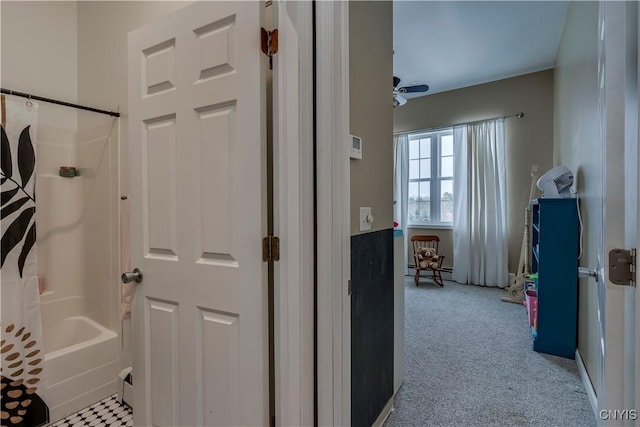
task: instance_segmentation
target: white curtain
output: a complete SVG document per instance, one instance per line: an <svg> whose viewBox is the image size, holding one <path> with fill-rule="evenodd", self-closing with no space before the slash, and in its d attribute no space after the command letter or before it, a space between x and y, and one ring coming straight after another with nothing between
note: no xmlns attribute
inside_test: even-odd
<svg viewBox="0 0 640 427"><path fill-rule="evenodd" d="M404 239L404 260L403 264L404 268L404 274L408 275L408 245L407 232L408 210L408 175L409 163L408 136L405 134L394 136L394 183L393 187L394 197L394 220L399 223L398 228L402 230Z"/></svg>
<svg viewBox="0 0 640 427"><path fill-rule="evenodd" d="M37 103L1 96L0 101L2 122L0 143L1 151L0 185L2 193L2 208L0 217L1 241L0 273L2 277L1 295L2 377L2 388L0 395L2 402L2 425L20 425L39 426L48 422L48 408L44 401L44 367L43 346L36 250L36 205L35 201L37 112Z"/></svg>
<svg viewBox="0 0 640 427"><path fill-rule="evenodd" d="M508 283L507 230L506 225L506 191L504 125L504 119L498 119L454 127L455 172L454 181L454 214L453 237L455 259L452 277L456 282L487 286L505 287Z"/></svg>

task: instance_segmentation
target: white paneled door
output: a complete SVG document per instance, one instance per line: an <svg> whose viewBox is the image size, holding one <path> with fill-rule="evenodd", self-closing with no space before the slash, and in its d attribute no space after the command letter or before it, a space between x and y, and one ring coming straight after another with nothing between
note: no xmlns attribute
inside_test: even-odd
<svg viewBox="0 0 640 427"><path fill-rule="evenodd" d="M197 2L129 34L129 156L131 210L131 264L142 271L143 280L134 290L132 321L135 425L163 426L254 426L269 425L267 264L262 262L261 240L266 234L266 184L265 76L267 65L260 48L260 31L264 13L264 2L215 2Z"/></svg>

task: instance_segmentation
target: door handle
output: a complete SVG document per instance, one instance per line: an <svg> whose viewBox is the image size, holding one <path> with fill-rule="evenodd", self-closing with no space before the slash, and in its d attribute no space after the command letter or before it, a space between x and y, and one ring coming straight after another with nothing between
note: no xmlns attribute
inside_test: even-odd
<svg viewBox="0 0 640 427"><path fill-rule="evenodd" d="M142 282L143 276L142 271L137 268L136 268L131 272L126 272L122 274L121 279L122 283L127 283L134 282L138 283Z"/></svg>

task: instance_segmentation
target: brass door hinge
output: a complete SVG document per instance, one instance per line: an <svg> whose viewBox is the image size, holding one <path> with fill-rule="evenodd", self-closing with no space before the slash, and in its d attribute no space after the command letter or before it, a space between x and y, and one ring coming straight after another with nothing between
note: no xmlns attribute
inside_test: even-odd
<svg viewBox="0 0 640 427"><path fill-rule="evenodd" d="M613 284L636 287L635 279L636 269L636 249L627 250L623 249L612 249L609 253L609 279Z"/></svg>
<svg viewBox="0 0 640 427"><path fill-rule="evenodd" d="M269 68L272 69L272 56L278 52L278 29L276 29L269 31L264 28L261 28L261 44L262 52L269 57Z"/></svg>
<svg viewBox="0 0 640 427"><path fill-rule="evenodd" d="M280 242L278 236L269 235L263 239L263 262L280 261Z"/></svg>

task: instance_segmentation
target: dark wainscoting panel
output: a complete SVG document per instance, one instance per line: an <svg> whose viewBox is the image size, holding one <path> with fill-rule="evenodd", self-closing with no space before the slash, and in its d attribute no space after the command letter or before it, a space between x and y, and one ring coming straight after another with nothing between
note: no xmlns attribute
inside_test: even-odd
<svg viewBox="0 0 640 427"><path fill-rule="evenodd" d="M351 237L351 279L352 283L351 312L352 426L357 427L369 427L377 418L393 393L394 312L393 253L393 229L389 229Z"/></svg>

